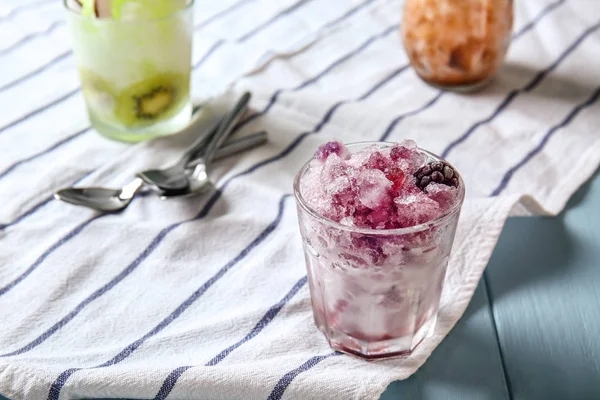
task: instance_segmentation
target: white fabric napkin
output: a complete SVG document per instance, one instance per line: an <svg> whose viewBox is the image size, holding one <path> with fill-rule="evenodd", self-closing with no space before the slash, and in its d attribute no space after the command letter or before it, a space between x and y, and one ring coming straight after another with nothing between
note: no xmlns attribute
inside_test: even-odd
<svg viewBox="0 0 600 400"><path fill-rule="evenodd" d="M0 392L12 399L140 398L153 399L377 399L391 381L408 377L419 368L462 315L481 276L508 215L530 213L558 214L574 191L595 171L600 161L598 98L600 94L600 25L593 1L516 1L515 37L505 66L493 84L476 95L443 93L423 84L409 67L397 33L402 5L393 0L341 1L236 1L198 3L195 54L194 91L199 97L229 89L206 108L216 115L245 90L252 90L253 119L240 130L239 135L265 129L270 133L269 145L215 164L214 178L219 191L204 197L163 201L151 195L138 198L122 213L104 215L51 200L52 191L71 184L117 186L128 182L139 169L166 165L190 138L176 137L130 146L108 141L87 128L87 121L71 56L52 61L69 47L57 2L6 1L0 9L0 34L0 149L0 193L4 193L0 217ZM345 141L414 139L421 146L449 158L466 180L467 194L449 266L436 332L408 358L370 363L333 352L313 324L292 188L292 177L320 144L334 137Z"/></svg>

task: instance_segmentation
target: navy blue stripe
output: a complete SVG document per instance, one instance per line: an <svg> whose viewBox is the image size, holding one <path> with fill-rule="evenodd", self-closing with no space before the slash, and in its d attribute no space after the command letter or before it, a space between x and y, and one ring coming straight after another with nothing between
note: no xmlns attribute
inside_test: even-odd
<svg viewBox="0 0 600 400"><path fill-rule="evenodd" d="M223 17L229 13L239 8L247 3L251 2L256 0L241 0L224 9L210 17L205 20L194 28L194 31L197 31L205 27L215 21Z"/></svg>
<svg viewBox="0 0 600 400"><path fill-rule="evenodd" d="M224 39L218 39L211 47L200 59L200 60L193 65L192 69L196 69L202 65L215 51L226 43Z"/></svg>
<svg viewBox="0 0 600 400"><path fill-rule="evenodd" d="M0 224L0 231L13 226L19 223L24 219L28 217L44 206L49 203L53 200L53 196L51 195L38 203L24 213L18 216L16 219L9 223L5 224ZM91 170L80 177L71 185L75 185L93 173L96 170Z"/></svg>
<svg viewBox="0 0 600 400"><path fill-rule="evenodd" d="M492 193L490 196L497 196L505 189L515 172L516 172L531 160L536 155L540 152L556 132L567 125L584 109L594 104L600 96L600 88L599 86L585 102L579 104L559 123L551 127L547 133L544 136L538 145L533 149L520 161L506 172L497 188Z"/></svg>
<svg viewBox="0 0 600 400"><path fill-rule="evenodd" d="M164 382L157 394L153 400L159 400L165 399L170 393L176 384L179 378L184 372L193 367L194 366L184 366L175 369L171 372Z"/></svg>
<svg viewBox="0 0 600 400"><path fill-rule="evenodd" d="M40 202L35 205L24 213L18 216L16 219L9 223L4 224L0 224L0 231L1 231L18 223L32 214L50 202L54 198L51 196L44 199Z"/></svg>
<svg viewBox="0 0 600 400"><path fill-rule="evenodd" d="M352 8L346 12L346 13L339 17L331 21L325 25L322 29L326 29L336 25L353 15L358 11L370 4L376 1L377 0L367 0L363 2Z"/></svg>
<svg viewBox="0 0 600 400"><path fill-rule="evenodd" d="M528 92L534 89L540 84L544 77L548 75L552 71L569 55L591 34L600 28L600 21L588 28L548 67L537 73L534 77L528 84L521 88L512 90L491 115L484 119L479 121L472 126L462 135L447 146L441 154L442 158L447 158L451 151L470 137L476 129L494 119L521 93Z"/></svg>
<svg viewBox="0 0 600 400"><path fill-rule="evenodd" d="M393 131L397 125L399 123L407 117L413 116L418 114L426 110L435 104L442 96L446 92L440 91L438 94L425 104L419 108L415 110L408 112L402 114L393 119L387 127L382 135L379 140L382 141L386 141L389 136Z"/></svg>
<svg viewBox="0 0 600 400"><path fill-rule="evenodd" d="M0 133L1 133L14 126L26 120L31 117L41 113L52 107L57 104L77 94L81 89L77 88L65 94L59 98L52 101L52 102L45 105L19 118L0 128Z"/></svg>
<svg viewBox="0 0 600 400"><path fill-rule="evenodd" d="M271 25L282 17L290 14L307 3L314 0L301 0L296 3L285 9L279 12L271 18L253 29L236 40L241 43L242 43L254 36L264 29Z"/></svg>
<svg viewBox="0 0 600 400"><path fill-rule="evenodd" d="M248 39L265 29L278 20L282 17L287 15L291 13L307 2L313 0L301 0L301 1L281 11L274 16L269 20L254 28L250 31L238 38L236 42L241 44ZM218 49L227 43L224 39L220 39L214 43L208 51L193 67L194 69L200 67L208 58L212 54Z"/></svg>
<svg viewBox="0 0 600 400"><path fill-rule="evenodd" d="M71 368L61 373L60 375L51 386L48 397L48 400L58 400L60 395L60 391L66 382L67 379L74 373L80 370L82 368Z"/></svg>
<svg viewBox="0 0 600 400"><path fill-rule="evenodd" d="M298 367L286 373L278 382L266 400L280 400L282 397L285 391L295 378L300 374L309 370L317 365L322 361L328 358L334 356L342 354L335 352L326 355L314 356Z"/></svg>
<svg viewBox="0 0 600 400"><path fill-rule="evenodd" d="M39 74L65 59L71 54L71 51L69 50L58 55L40 67L20 77L13 81L7 83L0 87L0 93L15 86L18 84L23 82Z"/></svg>
<svg viewBox="0 0 600 400"><path fill-rule="evenodd" d="M209 366L213 366L219 363L233 351L259 334L277 315L283 307L283 306L287 304L307 282L307 276L305 276L300 279L284 297L277 304L273 305L261 319L247 335L239 341L224 350L204 365Z"/></svg>
<svg viewBox="0 0 600 400"><path fill-rule="evenodd" d="M280 311L297 293L307 283L307 275L301 278L281 300L270 308L248 334L240 340L222 351L212 359L205 364L205 366L213 366L219 363L233 351L256 336L277 316ZM183 366L175 369L170 373L163 383L154 400L164 400L169 394L174 387L181 375L192 366Z"/></svg>
<svg viewBox="0 0 600 400"><path fill-rule="evenodd" d="M266 28L271 24L283 16L288 14L302 5L305 1L302 1L276 15L270 20L260 26L255 28L236 40L239 43L241 43L257 33L261 30ZM376 0L368 0L351 9L341 16L329 22L319 29L320 30L326 29L336 25L348 18L367 5L375 1ZM209 50L193 67L196 68L203 64L210 55L216 50L224 45L226 41L221 39L216 42Z"/></svg>
<svg viewBox="0 0 600 400"><path fill-rule="evenodd" d="M284 157L288 154L306 137L311 134L319 131L329 120L336 109L345 102L341 102L334 105L326 114L321 122L317 125L313 131L303 133L299 136L282 152L278 155L258 163L246 170L233 176L222 185L220 189L214 192L198 215L191 221L203 218L206 216L212 207L219 199L223 191L231 181L237 178L251 173L261 167ZM160 232L150 245L138 258L134 263L124 270L119 279L114 284L123 279L138 266L163 239L169 232L188 220L171 225ZM40 344L57 331L46 332L41 336L20 350L27 351ZM377 83L374 88L380 88L382 84L388 82L407 68L403 66L394 71L381 82ZM347 54L326 68L325 71L331 71L333 65L339 65L339 60L348 60ZM0 230L15 224L25 217L22 216L8 225L0 226ZM374 92L373 88L358 98L363 101L366 97ZM73 315L69 314L65 319L71 320L87 303L79 309L78 305L78 311ZM355 50L350 53L356 56L359 52ZM321 73L317 76L323 77L327 74ZM26 215L30 215L33 211L29 210ZM359 49L364 49L366 46L360 46ZM41 205L35 207L36 211ZM309 81L315 82L314 78ZM40 338L44 339L38 342Z"/></svg>
<svg viewBox="0 0 600 400"><path fill-rule="evenodd" d="M388 35L397 29L397 25L395 24L384 30L384 31L369 38L359 46L341 58L332 63L323 71L312 78L291 89L293 92L298 91L314 83L343 63L364 50L374 42ZM237 129L241 128L257 118L266 114L277 101L280 94L287 90L283 89L279 89L272 95L264 109L261 111L253 114L239 124L238 124Z"/></svg>
<svg viewBox="0 0 600 400"><path fill-rule="evenodd" d="M521 91L521 89L512 89L508 94L498 106L492 114L484 119L479 121L474 124L460 137L452 142L443 150L442 154L442 158L447 158L450 152L457 146L468 139L470 136L477 128L490 122L500 114L518 95Z"/></svg>
<svg viewBox="0 0 600 400"><path fill-rule="evenodd" d="M17 48L27 43L33 39L37 37L46 36L57 28L65 23L63 20L59 20L52 23L46 30L39 32L35 32L27 35L22 38L8 47L0 50L0 56L3 56L13 51Z"/></svg>
<svg viewBox="0 0 600 400"><path fill-rule="evenodd" d="M357 100L362 101L369 97L385 85L407 70L411 66L408 64L406 64L396 69L389 75L370 89L364 94L360 96Z"/></svg>
<svg viewBox="0 0 600 400"><path fill-rule="evenodd" d="M397 31L399 25L395 24L388 27L380 33L370 37L367 40L354 50L330 65L323 71L321 73L297 86L293 91L298 91L314 83L346 61L355 56L356 54L361 52L371 45L373 43L387 36L391 33Z"/></svg>
<svg viewBox="0 0 600 400"><path fill-rule="evenodd" d="M129 357L133 352L147 340L160 332L174 321L232 268L249 254L254 249L264 241L278 226L282 220L286 199L291 196L287 194L282 196L279 202L278 211L274 220L246 247L234 258L231 260L201 286L169 315L151 330L139 339L133 342L111 359L92 368L102 368L117 364ZM61 389L67 381L68 377L79 369L70 369L63 372L52 385L48 398L50 400L58 400ZM147 251L155 250L156 246L147 248ZM108 288L114 280L103 288ZM102 289L96 292L99 296Z"/></svg>
<svg viewBox="0 0 600 400"><path fill-rule="evenodd" d="M22 6L16 7L10 11L10 12L3 16L0 16L0 22L4 22L6 20L11 18L25 10L33 8L36 8L47 3L52 3L58 0L40 0L40 1L29 3Z"/></svg>
<svg viewBox="0 0 600 400"><path fill-rule="evenodd" d="M0 172L0 180L16 168L26 162L32 161L38 158L51 152L60 146L69 142L89 131L91 127L87 127L65 138L54 144L50 147L28 157L15 162L7 168L4 171Z"/></svg>
<svg viewBox="0 0 600 400"><path fill-rule="evenodd" d="M559 0L546 6L534 19L524 26L517 32L512 35L512 41L518 38L528 31L532 29L542 18L557 7L565 3L565 0Z"/></svg>
<svg viewBox="0 0 600 400"><path fill-rule="evenodd" d="M563 52L557 60L547 68L541 71L535 76L533 80L528 83L523 89L526 93L536 88L543 79L551 72L575 50L588 36L596 31L600 26L600 20L597 23L590 27L574 42Z"/></svg>
<svg viewBox="0 0 600 400"><path fill-rule="evenodd" d="M363 8L377 0L367 0L362 3L360 3L354 7L350 9L345 13L339 17L329 22L319 29L319 31L330 28L342 22L350 17ZM274 52L268 51L259 58L258 65L262 64L265 61L261 61L273 56L274 56Z"/></svg>
<svg viewBox="0 0 600 400"><path fill-rule="evenodd" d="M394 79L407 69L408 65L404 65L395 70L390 74L376 84L366 92L364 94L353 100L354 102L358 102L366 100L370 96L382 87ZM350 103L352 101L344 100L336 103L326 112L324 116L319 123L315 126L313 130L301 135L302 139L310 134L317 133L330 121L334 113L343 105ZM297 143L293 143L294 147L298 145L299 141ZM290 153L288 151L286 154Z"/></svg>
<svg viewBox="0 0 600 400"><path fill-rule="evenodd" d="M49 248L28 268L18 277L10 283L0 289L0 296L4 294L24 279L30 274L53 252L59 248L72 238L78 234L88 225L101 215L96 215L78 226L60 239L60 240L56 242ZM13 352L1 355L0 357L5 357L20 354L22 349Z"/></svg>

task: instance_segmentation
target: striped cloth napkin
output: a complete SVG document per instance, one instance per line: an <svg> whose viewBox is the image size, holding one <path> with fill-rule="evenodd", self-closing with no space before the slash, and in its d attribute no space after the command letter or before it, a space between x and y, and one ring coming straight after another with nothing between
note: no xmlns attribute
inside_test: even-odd
<svg viewBox="0 0 600 400"><path fill-rule="evenodd" d="M4 193L0 217L0 392L12 399L138 398L153 399L377 399L390 382L414 374L462 315L477 285L507 217L512 214L558 214L574 191L594 172L600 161L600 63L600 21L595 0L532 0L517 2L514 34L507 62L495 82L476 96L441 92L422 83L407 63L398 32L402 3L394 0L226 0L196 4L193 91L198 97L219 94L212 107L229 106L244 89L253 91L253 113L239 134L268 129L270 145L216 164L215 178L218 191L205 197L164 202L153 196L138 197L122 214L100 214L51 200L53 190L73 184L118 186L127 182L137 169L165 164L186 140L174 138L131 146L108 141L89 128L59 0L2 0L0 8L0 193ZM467 185L467 196L451 259L435 333L408 358L370 363L333 352L313 324L294 201L290 195L293 176L318 145L332 137L346 141L415 139L420 145L448 158L462 173Z"/></svg>

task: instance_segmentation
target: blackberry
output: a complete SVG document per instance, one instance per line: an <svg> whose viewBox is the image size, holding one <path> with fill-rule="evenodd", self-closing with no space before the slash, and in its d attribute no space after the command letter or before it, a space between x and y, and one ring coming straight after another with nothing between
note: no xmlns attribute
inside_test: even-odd
<svg viewBox="0 0 600 400"><path fill-rule="evenodd" d="M414 175L416 179L416 186L423 191L431 182L457 187L459 182L458 178L458 174L448 163L441 161L433 161L418 169Z"/></svg>

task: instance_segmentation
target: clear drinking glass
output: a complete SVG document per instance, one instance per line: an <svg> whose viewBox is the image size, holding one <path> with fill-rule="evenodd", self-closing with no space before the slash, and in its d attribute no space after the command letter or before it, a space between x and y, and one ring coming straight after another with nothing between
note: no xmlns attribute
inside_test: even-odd
<svg viewBox="0 0 600 400"><path fill-rule="evenodd" d="M119 19L87 17L73 10L65 0L65 5L83 94L92 126L103 135L120 141L135 142L158 136L175 133L188 124L191 116L190 87L191 58L193 31L193 0L184 1L184 7L162 18L134 19Z"/></svg>
<svg viewBox="0 0 600 400"><path fill-rule="evenodd" d="M333 349L368 359L375 359L409 355L422 340L432 334L435 326L448 261L462 204L465 196L464 183L461 179L458 186L459 191L456 201L447 213L434 220L412 227L390 230L363 229L342 225L317 214L306 202L301 191L301 181L310 168L310 159L296 176L294 186L300 229L304 250L314 318L316 325L326 337ZM374 143L346 145L349 151L354 152ZM432 153L421 151L428 156L427 162L442 160ZM387 143L375 143L382 147L392 145Z"/></svg>
<svg viewBox="0 0 600 400"><path fill-rule="evenodd" d="M474 90L486 84L494 75L503 62L510 42L513 23L513 0L405 0L401 31L403 43L411 63L416 72L424 81L439 88L460 91Z"/></svg>

